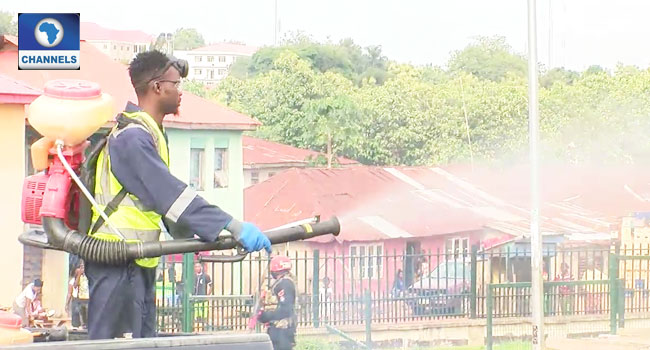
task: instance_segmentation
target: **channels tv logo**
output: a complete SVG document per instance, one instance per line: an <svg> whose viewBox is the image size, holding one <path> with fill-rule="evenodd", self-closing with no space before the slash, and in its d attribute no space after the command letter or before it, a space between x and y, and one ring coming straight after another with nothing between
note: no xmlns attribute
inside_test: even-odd
<svg viewBox="0 0 650 350"><path fill-rule="evenodd" d="M18 29L19 69L50 69L75 70L80 68L80 17L78 13L20 13L18 17Z"/></svg>

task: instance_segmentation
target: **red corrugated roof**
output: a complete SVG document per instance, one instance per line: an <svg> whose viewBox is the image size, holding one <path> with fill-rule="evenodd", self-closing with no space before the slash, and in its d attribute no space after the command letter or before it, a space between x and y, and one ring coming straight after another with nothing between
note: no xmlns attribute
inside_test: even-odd
<svg viewBox="0 0 650 350"><path fill-rule="evenodd" d="M0 52L0 73L24 82L35 87L42 87L48 80L66 78L90 80L99 83L103 91L109 94L115 99L115 111L121 111L128 101L138 102L128 74L127 66L114 61L87 42L81 41L81 70L18 70L18 53L16 48ZM255 129L260 123L252 118L224 107L214 102L206 100L187 92L184 93L179 117L168 116L165 120L165 125L173 128L190 129L226 129L249 130Z"/></svg>
<svg viewBox="0 0 650 350"><path fill-rule="evenodd" d="M364 241L386 239L392 236L409 236L418 237L473 230L482 227L484 220L467 209L448 211L444 210L444 204L430 200L418 190L381 168L360 166L347 168L327 169L293 169L277 174L268 180L245 189L245 219L254 222L264 229L271 228L319 214L324 220L335 214L341 220L342 232L337 239L345 241ZM323 237L315 239L321 241L330 241L332 237ZM385 232L376 227L383 227Z"/></svg>
<svg viewBox="0 0 650 350"><path fill-rule="evenodd" d="M80 35L82 40L103 40L125 42L137 44L146 44L151 43L155 38L151 35L138 30L118 30L106 28L91 22L81 22L80 27Z"/></svg>
<svg viewBox="0 0 650 350"><path fill-rule="evenodd" d="M3 41L3 43L8 43L12 45L17 47L18 43L18 38L15 36L4 34L6 35L0 36L1 41L2 39ZM1 44L0 46L2 46Z"/></svg>
<svg viewBox="0 0 650 350"><path fill-rule="evenodd" d="M195 49L191 51L208 52L231 53L235 54L248 55L253 55L260 48L241 44L229 43L217 43Z"/></svg>
<svg viewBox="0 0 650 350"><path fill-rule="evenodd" d="M546 202L565 202L609 215L619 216L623 214L638 211L650 210L650 184L647 177L650 172L650 166L642 165L618 165L602 166L584 165L578 166L556 165L546 165L540 169L541 193L541 199ZM527 206L529 202L529 166L514 166L506 169L497 170L483 167L477 168L472 172L468 168L449 171L483 188L489 188L491 193L497 193L511 201Z"/></svg>
<svg viewBox="0 0 650 350"><path fill-rule="evenodd" d="M515 167L504 170L482 168L471 171L469 167L430 168L420 167L383 168L359 166L335 169L293 169L277 174L268 180L245 189L245 218L265 229L317 215L325 219L335 214L341 219L342 231L338 239L344 241L364 241L386 239L395 236L427 236L479 230L487 227L514 235L526 234L530 226L529 218L528 171L526 167ZM613 168L606 171L589 168L549 167L542 171L542 187L541 224L543 232L578 233L607 233L617 229L620 217L636 211L650 211L650 188L646 175L650 168ZM318 237L318 241L331 241L332 237ZM626 185L633 190L625 190Z"/></svg>
<svg viewBox="0 0 650 350"><path fill-rule="evenodd" d="M248 136L244 136L242 141L243 143L243 159L244 165L249 167L262 164L267 165L276 164L280 165L285 164L291 164L295 166L307 165L308 159L314 159L323 153L307 150L275 142L252 137ZM357 161L338 156L337 160L340 165L352 165L359 164Z"/></svg>
<svg viewBox="0 0 650 350"><path fill-rule="evenodd" d="M16 80L4 75L0 74L0 103L11 104L30 104L35 98L39 96L42 92L22 82Z"/></svg>

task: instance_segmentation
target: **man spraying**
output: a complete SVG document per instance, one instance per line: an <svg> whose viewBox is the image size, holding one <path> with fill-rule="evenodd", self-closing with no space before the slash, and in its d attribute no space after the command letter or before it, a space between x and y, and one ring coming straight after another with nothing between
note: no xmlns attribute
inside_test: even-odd
<svg viewBox="0 0 650 350"><path fill-rule="evenodd" d="M128 103L124 111L116 117L117 124L110 132L108 139L97 160L95 187L95 199L109 216L110 221L124 237L117 236L103 220L95 208L89 235L97 239L109 241L124 240L128 245L159 241L161 219L182 230L191 232L206 242L215 242L223 229L230 232L235 240L248 252L264 249L270 252L270 240L253 224L239 221L218 207L210 204L186 184L171 174L169 168L170 160L163 120L168 114L178 114L182 96L180 80L188 74L187 61L173 59L157 51L139 53L129 66L129 73L139 104ZM155 336L155 277L159 258L142 258L120 267L88 261L85 270L89 283L88 330L90 339L103 339L119 337L130 332L134 338Z"/></svg>

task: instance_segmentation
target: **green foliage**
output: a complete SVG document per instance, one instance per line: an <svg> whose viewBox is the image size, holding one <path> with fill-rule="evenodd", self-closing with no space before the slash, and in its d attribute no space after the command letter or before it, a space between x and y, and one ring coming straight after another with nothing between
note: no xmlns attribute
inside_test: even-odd
<svg viewBox="0 0 650 350"><path fill-rule="evenodd" d="M471 44L463 50L455 52L448 63L449 69L453 72L463 71L484 79L499 81L505 78L507 74L513 74L517 76L524 77L527 71L527 62L524 57L513 53L510 46L506 42L505 37L479 37L475 43Z"/></svg>
<svg viewBox="0 0 650 350"><path fill-rule="evenodd" d="M0 35L6 34L13 35L17 35L17 23L14 19L14 14L4 11L0 11Z"/></svg>
<svg viewBox="0 0 650 350"><path fill-rule="evenodd" d="M204 98L208 98L210 95L210 93L203 83L192 80L190 81L184 81L182 85L182 87L184 92L188 92L193 94Z"/></svg>
<svg viewBox="0 0 650 350"><path fill-rule="evenodd" d="M383 54L380 46L370 46L364 49L349 39L344 39L339 44L313 42L310 37L299 32L284 40L284 45L279 47L264 47L254 54L245 72L247 76L254 76L268 72L274 68L274 63L284 51L290 51L309 63L312 69L321 72L337 72L358 85L363 81L372 78L376 84L382 84L387 78L386 66L388 61ZM243 68L237 67L237 77L242 77Z"/></svg>
<svg viewBox="0 0 650 350"><path fill-rule="evenodd" d="M335 45L313 43L309 37L299 33L286 41L287 45L262 49L248 61L233 67L230 76L210 92L188 82L186 89L208 98L214 98L235 109L260 120L264 124L254 134L259 137L321 152L327 155L311 161L315 165L336 164L336 156L343 156L374 165L427 165L474 161L517 161L526 159L528 147L528 117L526 63L522 56L514 54L502 38L481 38L453 55L448 69L428 66L420 67L387 61L379 47L361 48L348 38ZM540 122L544 159L574 162L644 162L650 160L650 71L622 65L611 73L594 65L582 73L556 68L544 73L540 79Z"/></svg>
<svg viewBox="0 0 650 350"><path fill-rule="evenodd" d="M250 75L248 68L251 63L252 58L243 56L245 57L240 57L233 63L231 65L229 69L229 75L235 78L242 79L247 79Z"/></svg>
<svg viewBox="0 0 650 350"><path fill-rule="evenodd" d="M593 162L622 162L630 163L646 161L650 153L650 94L650 70L641 71L634 67L619 66L613 75L603 70L587 70L571 86L561 83L556 83L541 96L542 126L545 132L548 150L557 157L576 163Z"/></svg>
<svg viewBox="0 0 650 350"><path fill-rule="evenodd" d="M311 69L309 63L290 50L284 50L273 63L273 69L253 79L243 80L229 77L220 84L217 90L219 99L232 107L259 119L264 124L258 131L258 136L280 141L297 146L327 152L328 144L334 153L343 154L350 151L358 137L358 129L353 122L359 115L352 97L353 89L352 83L340 74L332 72L321 73Z"/></svg>
<svg viewBox="0 0 650 350"><path fill-rule="evenodd" d="M190 50L204 46L205 42L203 37L196 29L192 28L180 28L176 30L173 39L174 41L173 45L175 50Z"/></svg>
<svg viewBox="0 0 650 350"><path fill-rule="evenodd" d="M339 350L340 346L334 342L330 342L323 340L316 339L304 337L298 337L296 343L295 350Z"/></svg>
<svg viewBox="0 0 650 350"><path fill-rule="evenodd" d="M589 67L588 68L585 72L585 74L597 74L606 72L606 70L600 66L598 65L593 65Z"/></svg>
<svg viewBox="0 0 650 350"><path fill-rule="evenodd" d="M569 70L562 68L553 68L540 77L540 85L545 88L549 88L556 82L561 82L565 84L572 84L575 80L579 78L580 74L577 72Z"/></svg>

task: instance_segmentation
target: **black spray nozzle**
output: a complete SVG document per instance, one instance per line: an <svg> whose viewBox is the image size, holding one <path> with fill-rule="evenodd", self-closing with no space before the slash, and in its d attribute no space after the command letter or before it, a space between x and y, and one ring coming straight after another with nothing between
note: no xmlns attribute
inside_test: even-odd
<svg viewBox="0 0 650 350"><path fill-rule="evenodd" d="M127 244L123 241L114 242L97 239L91 236L80 234L76 231L68 229L60 218L42 217L43 227L47 237L46 243L41 240L36 240L25 234L21 235L19 239L23 244L37 246L43 248L61 250L78 255L84 260L112 265L121 265L140 258L158 257L164 255L219 250L228 250L240 247L237 242L230 236L225 235L214 242L206 242L196 239L185 239ZM328 234L336 235L340 234L340 223L335 216L328 220L312 224L306 224L265 232L272 244L277 244L307 239ZM239 249L238 259L240 260L247 255ZM239 261L231 257L231 261Z"/></svg>

